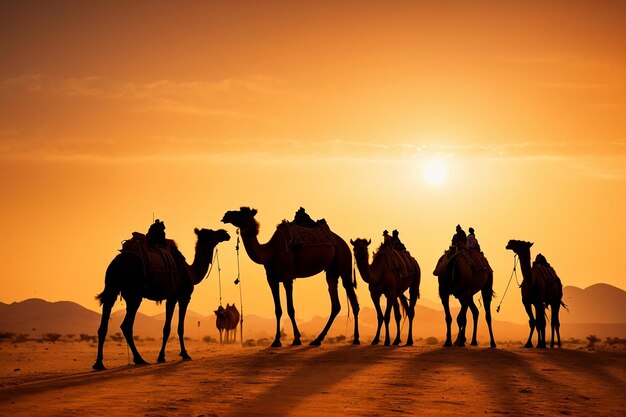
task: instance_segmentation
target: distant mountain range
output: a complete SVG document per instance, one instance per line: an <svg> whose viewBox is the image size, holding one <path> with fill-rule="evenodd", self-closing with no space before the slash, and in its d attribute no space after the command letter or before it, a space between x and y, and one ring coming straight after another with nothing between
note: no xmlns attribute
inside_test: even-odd
<svg viewBox="0 0 626 417"><path fill-rule="evenodd" d="M567 304L569 312L562 312L561 317L563 338L583 338L590 334L595 334L600 337L626 337L626 291L607 284L596 284L584 289L571 286L565 287L563 300ZM0 332L9 332L27 334L32 338L38 338L47 333L73 334L77 336L81 334L95 335L100 322L100 314L72 302L50 302L39 299L30 299L9 304L0 303ZM414 334L416 338L434 336L441 339L445 332L445 326L443 312L434 308L433 303L423 303L431 307L422 306L418 301L414 323ZM185 325L186 337L201 338L208 335L214 338L218 337L214 316L204 316L189 310ZM244 335L246 339L272 338L275 330L275 319L248 314L244 318ZM151 316L138 313L135 326L135 334L141 337L161 337L165 313ZM521 340L527 337L528 325L493 320L494 332L497 340ZM364 342L368 342L376 329L376 316L374 308L362 307L359 319L359 328ZM317 316L310 320L297 322L301 332L310 339L316 336L323 327L328 318ZM352 335L353 323L345 315L337 317L329 335L330 337L343 334ZM125 312L121 310L112 314L108 334L120 332L119 327ZM488 336L482 310L479 322L479 341L486 341ZM286 341L291 340L291 325L285 314L282 324L287 334ZM174 336L177 323L177 311L172 326ZM395 323L391 333L395 336ZM402 333L407 331L405 322ZM452 331L457 332L455 322Z"/></svg>

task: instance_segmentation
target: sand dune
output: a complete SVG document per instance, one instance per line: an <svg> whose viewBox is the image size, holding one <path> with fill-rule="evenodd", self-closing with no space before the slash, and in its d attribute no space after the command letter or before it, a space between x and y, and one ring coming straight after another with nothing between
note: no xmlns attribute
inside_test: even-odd
<svg viewBox="0 0 626 417"><path fill-rule="evenodd" d="M0 409L3 415L20 416L42 415L137 416L183 415L188 416L314 416L330 415L373 416L420 415L424 416L507 415L515 416L570 415L622 416L626 408L623 388L626 381L626 352L617 349L592 351L574 348L531 350L516 347L484 348L397 347L338 345L287 347L277 349L229 347L190 342L189 349L194 361L179 362L170 349L169 363L128 367L125 345L107 344L105 360L109 370L94 373L88 369L95 357L95 347L84 344L0 344ZM145 358L155 360L158 343L140 345Z"/></svg>

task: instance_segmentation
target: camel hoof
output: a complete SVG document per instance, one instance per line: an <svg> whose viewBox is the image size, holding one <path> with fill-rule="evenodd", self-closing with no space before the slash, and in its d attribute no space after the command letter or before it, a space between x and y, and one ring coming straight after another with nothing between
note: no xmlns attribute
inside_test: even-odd
<svg viewBox="0 0 626 417"><path fill-rule="evenodd" d="M390 342L391 341L387 340L384 342L384 346L390 346Z"/></svg>
<svg viewBox="0 0 626 417"><path fill-rule="evenodd" d="M373 341L372 339L371 345L377 345L379 344L379 340L378 339L374 339Z"/></svg>
<svg viewBox="0 0 626 417"><path fill-rule="evenodd" d="M491 349L492 348L496 348L497 347L495 342L492 341L490 344Z"/></svg>
<svg viewBox="0 0 626 417"><path fill-rule="evenodd" d="M302 345L302 343L300 339L299 339L292 341L292 346L298 346Z"/></svg>
<svg viewBox="0 0 626 417"><path fill-rule="evenodd" d="M360 345L360 343L359 339L354 339L353 342L354 345Z"/></svg>
<svg viewBox="0 0 626 417"><path fill-rule="evenodd" d="M404 345L407 346L413 346L413 340L407 340L406 344Z"/></svg>
<svg viewBox="0 0 626 417"><path fill-rule="evenodd" d="M397 339L395 341L394 339L393 345L396 346L401 344L401 340Z"/></svg>
<svg viewBox="0 0 626 417"><path fill-rule="evenodd" d="M182 360L189 361L193 359L186 353L182 354L181 352L180 356L182 357Z"/></svg>
<svg viewBox="0 0 626 417"><path fill-rule="evenodd" d="M524 348L533 348L533 347L532 343L528 342L530 343L526 343L524 346Z"/></svg>
<svg viewBox="0 0 626 417"><path fill-rule="evenodd" d="M451 347L453 346L451 342L452 341L447 340L444 344L443 347Z"/></svg>
<svg viewBox="0 0 626 417"><path fill-rule="evenodd" d="M282 345L282 344L279 340L275 340L271 345L271 347L275 348L283 346Z"/></svg>
<svg viewBox="0 0 626 417"><path fill-rule="evenodd" d="M133 359L134 364L139 365L145 365L149 364L149 363L145 361L142 357L138 357Z"/></svg>
<svg viewBox="0 0 626 417"><path fill-rule="evenodd" d="M311 344L308 345L313 346L321 346L321 341L317 339L316 339L309 343Z"/></svg>
<svg viewBox="0 0 626 417"><path fill-rule="evenodd" d="M105 370L106 368L103 364L103 362L101 361L96 361L92 367L92 369L96 371Z"/></svg>
<svg viewBox="0 0 626 417"><path fill-rule="evenodd" d="M165 363L166 361L165 356L163 355L159 355L158 359L157 357L157 362L161 363Z"/></svg>
<svg viewBox="0 0 626 417"><path fill-rule="evenodd" d="M543 345L537 345L537 348L541 349L545 349L547 348L545 344L541 344Z"/></svg>
<svg viewBox="0 0 626 417"><path fill-rule="evenodd" d="M472 346L478 346L478 345L477 341L473 341L469 344Z"/></svg>

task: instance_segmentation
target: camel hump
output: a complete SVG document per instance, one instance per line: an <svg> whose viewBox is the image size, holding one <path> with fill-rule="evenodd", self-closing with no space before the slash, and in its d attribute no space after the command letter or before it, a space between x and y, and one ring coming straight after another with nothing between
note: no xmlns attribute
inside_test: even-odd
<svg viewBox="0 0 626 417"><path fill-rule="evenodd" d="M388 246L384 246L377 252L376 256L384 256L390 269L396 271L401 278L416 276L417 272L418 263L411 255L409 251L405 250L398 250Z"/></svg>
<svg viewBox="0 0 626 417"><path fill-rule="evenodd" d="M490 266L488 261L482 252L475 250L470 250L465 252L469 258L472 268L476 270L492 270Z"/></svg>
<svg viewBox="0 0 626 417"><path fill-rule="evenodd" d="M185 260L184 256L180 252L173 240L167 240L165 247L159 246L149 245L145 235L134 231L132 238L123 242L121 252L132 253L140 258L143 265L144 273L144 282L145 298L156 301L162 301L175 293L176 289L180 287L182 278L179 273L177 265Z"/></svg>
<svg viewBox="0 0 626 417"><path fill-rule="evenodd" d="M544 280L544 282L550 283L556 281L560 283L560 279L553 268L550 266L546 266L543 264L538 262L534 262L532 268L533 276L538 277Z"/></svg>
<svg viewBox="0 0 626 417"><path fill-rule="evenodd" d="M315 222L315 227L306 226L302 226L295 222L291 222L284 220L278 227L278 229L283 235L287 249L298 248L312 246L333 246L337 244L335 237L325 220L322 219Z"/></svg>

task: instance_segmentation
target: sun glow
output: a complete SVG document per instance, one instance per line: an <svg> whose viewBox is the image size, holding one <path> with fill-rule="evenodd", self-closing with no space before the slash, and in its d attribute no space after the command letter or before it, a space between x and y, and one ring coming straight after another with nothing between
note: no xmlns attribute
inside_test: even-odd
<svg viewBox="0 0 626 417"><path fill-rule="evenodd" d="M431 159L426 161L423 167L422 171L423 179L429 184L434 186L438 186L444 183L447 178L447 167L445 163L442 159Z"/></svg>

